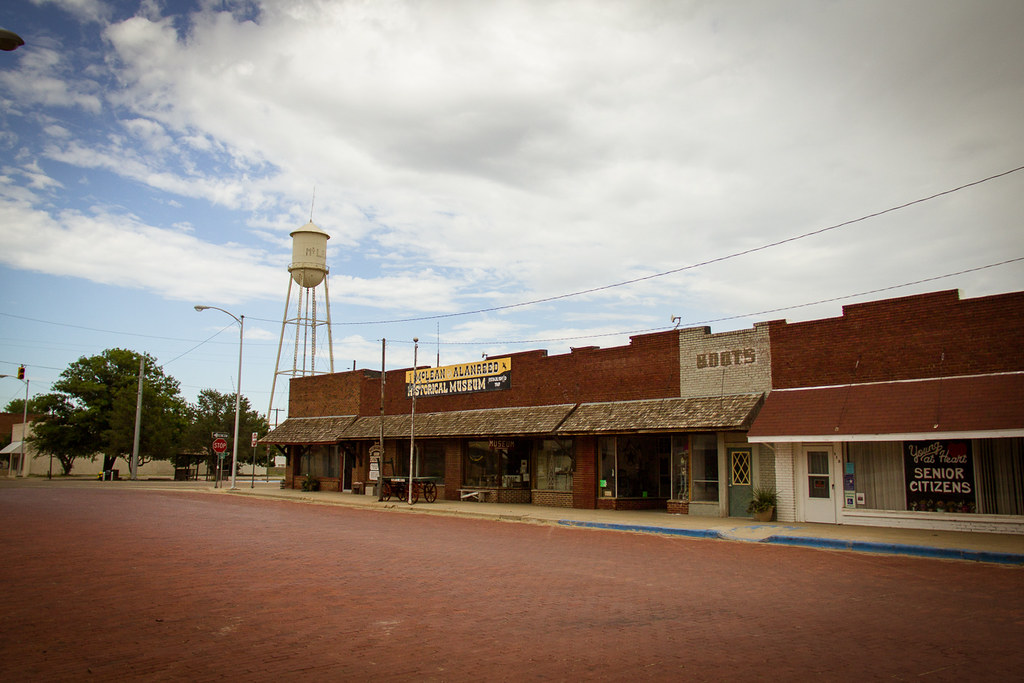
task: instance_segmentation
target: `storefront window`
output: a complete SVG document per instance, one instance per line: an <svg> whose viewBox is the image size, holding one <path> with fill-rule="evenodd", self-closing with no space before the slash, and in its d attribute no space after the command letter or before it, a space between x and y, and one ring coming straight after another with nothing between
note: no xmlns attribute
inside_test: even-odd
<svg viewBox="0 0 1024 683"><path fill-rule="evenodd" d="M431 440L417 441L415 446L414 477L431 477L443 479L445 468L445 449L443 441ZM396 475L405 476L409 468L409 440L398 441L397 451L398 455L398 461L395 468Z"/></svg>
<svg viewBox="0 0 1024 683"><path fill-rule="evenodd" d="M616 467L616 437L600 437L598 441L599 461L599 497L614 497L616 493L616 481L615 477Z"/></svg>
<svg viewBox="0 0 1024 683"><path fill-rule="evenodd" d="M977 447L978 498L979 512L991 514L1014 515L1024 515L1024 439L1020 438L980 439Z"/></svg>
<svg viewBox="0 0 1024 683"><path fill-rule="evenodd" d="M336 446L319 445L311 447L310 451L302 457L302 474L318 478L339 478L339 457Z"/></svg>
<svg viewBox="0 0 1024 683"><path fill-rule="evenodd" d="M536 457L535 480L533 488L540 490L567 491L572 491L572 478L574 466L573 459L573 441L565 439L545 439L537 442L536 449Z"/></svg>
<svg viewBox="0 0 1024 683"><path fill-rule="evenodd" d="M601 497L635 498L648 497L668 498L671 486L670 463L671 438L650 436L618 436L599 439L600 474L599 487Z"/></svg>
<svg viewBox="0 0 1024 683"><path fill-rule="evenodd" d="M672 455L671 464L672 490L671 497L678 500L689 500L689 469L690 451L688 435L679 435L672 437Z"/></svg>
<svg viewBox="0 0 1024 683"><path fill-rule="evenodd" d="M851 473L856 493L862 494L863 502L856 505L860 508L878 510L906 510L906 490L903 471L903 451L902 442L850 442L848 446L845 470L847 479Z"/></svg>
<svg viewBox="0 0 1024 683"><path fill-rule="evenodd" d="M503 488L528 488L530 484L529 459L530 451L530 441L522 439L493 439L486 441L468 441L464 465L464 483L468 486Z"/></svg>
<svg viewBox="0 0 1024 683"><path fill-rule="evenodd" d="M1009 515L1024 515L1024 438L1007 439L943 440L916 442L852 442L847 444L845 463L847 486L852 483L857 509L932 512L978 513Z"/></svg>
<svg viewBox="0 0 1024 683"><path fill-rule="evenodd" d="M691 500L701 502L717 502L719 498L719 480L717 436L713 434L694 434L690 436L691 446Z"/></svg>

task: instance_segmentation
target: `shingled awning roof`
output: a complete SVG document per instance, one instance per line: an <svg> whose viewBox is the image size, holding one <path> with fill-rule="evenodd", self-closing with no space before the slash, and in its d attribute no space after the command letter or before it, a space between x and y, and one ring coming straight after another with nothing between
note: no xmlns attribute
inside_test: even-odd
<svg viewBox="0 0 1024 683"><path fill-rule="evenodd" d="M356 420L356 416L347 416L317 417L304 417L288 418L276 428L258 441L262 444L295 445L308 445L336 443L341 440L346 428Z"/></svg>
<svg viewBox="0 0 1024 683"><path fill-rule="evenodd" d="M515 436L551 434L573 409L571 404L549 406L521 407L428 413L416 413L415 418L415 436L419 438L490 436ZM306 445L336 443L347 440L374 440L379 438L382 420L377 416L340 416L336 417L311 417L289 418L259 442L265 444L285 444ZM408 414L384 416L384 438L402 438L409 437L412 417Z"/></svg>
<svg viewBox="0 0 1024 683"><path fill-rule="evenodd" d="M425 438L551 434L574 407L570 404L549 406L521 407L426 413L416 413L415 418L415 436ZM361 439L378 438L380 431L380 417L360 417L344 432L343 439ZM384 416L384 438L404 438L410 434L410 414Z"/></svg>
<svg viewBox="0 0 1024 683"><path fill-rule="evenodd" d="M558 431L565 434L729 430L742 430L747 428L763 398L761 393L717 397L659 399L583 404L565 421Z"/></svg>
<svg viewBox="0 0 1024 683"><path fill-rule="evenodd" d="M763 397L759 393L719 397L681 399L677 398L582 404L578 406L567 404L425 413L415 414L415 438L495 437L561 434L727 430L742 430L748 427ZM377 440L381 430L381 418L377 416L322 417L289 418L259 442L266 444L288 444L305 445L335 443L348 440ZM384 416L384 436L389 439L406 438L410 435L412 417L408 414Z"/></svg>

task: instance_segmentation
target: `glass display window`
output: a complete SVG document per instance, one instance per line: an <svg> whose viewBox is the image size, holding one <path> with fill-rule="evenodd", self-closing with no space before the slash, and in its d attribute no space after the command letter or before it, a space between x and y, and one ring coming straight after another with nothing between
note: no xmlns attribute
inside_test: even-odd
<svg viewBox="0 0 1024 683"><path fill-rule="evenodd" d="M535 460L533 488L539 490L564 491L571 491L574 466L573 441L568 439L543 439L537 441L535 445Z"/></svg>
<svg viewBox="0 0 1024 683"><path fill-rule="evenodd" d="M520 439L496 439L467 442L464 464L464 485L474 487L499 488L530 488L530 444L528 440Z"/></svg>
<svg viewBox="0 0 1024 683"><path fill-rule="evenodd" d="M701 502L717 502L719 498L719 465L717 437L715 434L694 434L690 436L691 452L691 465L690 469L691 483L691 500Z"/></svg>

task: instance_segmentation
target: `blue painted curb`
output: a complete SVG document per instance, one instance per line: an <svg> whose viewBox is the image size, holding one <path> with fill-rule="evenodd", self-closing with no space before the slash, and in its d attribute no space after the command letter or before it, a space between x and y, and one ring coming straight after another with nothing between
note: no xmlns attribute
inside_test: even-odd
<svg viewBox="0 0 1024 683"><path fill-rule="evenodd" d="M724 538L722 534L716 530L700 529L682 529L610 523L589 522L574 520L559 520L558 524L566 526L635 532L664 534L697 538L704 538L719 539Z"/></svg>
<svg viewBox="0 0 1024 683"><path fill-rule="evenodd" d="M1016 565L1024 565L1024 554L919 546L904 544L779 535L774 535L761 540L746 540L724 535L717 530L705 529L687 529L569 520L558 520L559 525L574 527L659 534L708 539L722 539L790 546L902 555L940 559L950 559Z"/></svg>
<svg viewBox="0 0 1024 683"><path fill-rule="evenodd" d="M1017 565L1024 565L1024 554L912 545L893 543L887 543L776 535L767 538L760 542L771 544L844 550L888 554L893 554L942 559L951 559Z"/></svg>

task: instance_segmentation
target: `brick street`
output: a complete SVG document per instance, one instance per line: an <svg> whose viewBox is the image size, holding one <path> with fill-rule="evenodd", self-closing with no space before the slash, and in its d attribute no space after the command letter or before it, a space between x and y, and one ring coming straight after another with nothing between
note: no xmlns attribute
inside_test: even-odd
<svg viewBox="0 0 1024 683"><path fill-rule="evenodd" d="M1024 660L1024 569L986 564L816 550L301 504L198 492L111 488L0 488L0 545L5 589L0 624L0 680L334 680L535 681L558 680L864 680L1004 680L1020 675Z"/></svg>

